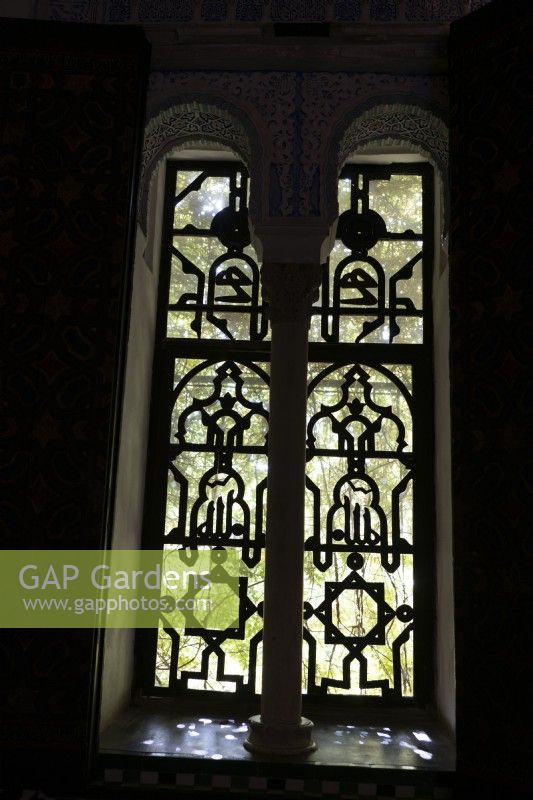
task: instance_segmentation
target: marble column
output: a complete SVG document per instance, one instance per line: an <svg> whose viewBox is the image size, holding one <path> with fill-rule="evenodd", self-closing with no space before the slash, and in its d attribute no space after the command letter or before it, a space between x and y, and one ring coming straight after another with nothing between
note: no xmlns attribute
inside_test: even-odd
<svg viewBox="0 0 533 800"><path fill-rule="evenodd" d="M312 722L301 716L302 704L301 678L302 668L305 447L307 382L308 336L310 308L317 295L321 272L320 266L311 264L265 263L262 269L263 295L268 302L272 332L269 447L265 579L263 658L261 713L249 719L249 734L244 747L257 753L292 754L309 752L315 748Z"/></svg>

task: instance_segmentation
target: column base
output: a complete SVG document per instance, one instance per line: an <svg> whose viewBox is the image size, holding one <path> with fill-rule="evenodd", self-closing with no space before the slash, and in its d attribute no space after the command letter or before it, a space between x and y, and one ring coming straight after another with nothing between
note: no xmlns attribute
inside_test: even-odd
<svg viewBox="0 0 533 800"><path fill-rule="evenodd" d="M263 723L259 714L249 718L249 734L243 746L248 750L257 754L291 755L305 754L316 750L316 745L312 737L313 723L309 720L302 717L299 724L282 724L276 725Z"/></svg>

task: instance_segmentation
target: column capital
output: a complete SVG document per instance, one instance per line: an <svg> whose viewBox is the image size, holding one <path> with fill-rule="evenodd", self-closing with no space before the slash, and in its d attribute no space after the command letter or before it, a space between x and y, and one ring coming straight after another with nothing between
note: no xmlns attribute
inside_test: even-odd
<svg viewBox="0 0 533 800"><path fill-rule="evenodd" d="M254 224L250 221L250 231L252 242L260 261L264 263L275 262L303 263L308 264L325 262L334 244L337 224L337 219L330 221L322 220L315 218L287 218L283 217L260 224Z"/></svg>
<svg viewBox="0 0 533 800"><path fill-rule="evenodd" d="M318 264L268 262L262 265L261 273L263 296L268 305L268 313L272 325L278 322L293 322L308 321L312 305L317 298L322 274L322 267Z"/></svg>

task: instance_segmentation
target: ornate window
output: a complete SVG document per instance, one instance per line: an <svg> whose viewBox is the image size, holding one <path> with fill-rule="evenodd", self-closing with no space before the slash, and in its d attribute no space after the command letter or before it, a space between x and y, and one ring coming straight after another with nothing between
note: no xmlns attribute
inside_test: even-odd
<svg viewBox="0 0 533 800"><path fill-rule="evenodd" d="M431 167L419 163L382 166L355 164L344 167L339 180L339 216L336 243L324 268L320 297L315 304L310 333L307 446L306 586L304 636L307 647L304 681L309 695L352 695L396 701L425 700L430 693L432 544L433 540L433 460L431 271L433 260L433 188Z"/></svg>
<svg viewBox="0 0 533 800"><path fill-rule="evenodd" d="M240 610L238 626L224 630L207 628L176 630L162 619L156 640L145 646L145 690L150 693L191 691L252 693L258 691L262 612L269 382L268 324L262 300L259 267L250 240L247 205L249 180L245 167L235 162L179 162L169 162L167 169L165 212L152 402L151 455L149 461L145 525L147 546L158 548L232 548L240 554Z"/></svg>
<svg viewBox="0 0 533 800"><path fill-rule="evenodd" d="M433 191L431 167L419 163L382 166L353 164L344 168L339 181L340 214L335 245L324 268L320 295L313 308L310 330L305 553L304 690L310 699L328 694L347 695L343 702L425 702L431 693L433 487L431 270L433 258ZM256 255L250 244L247 216L248 175L238 162L168 162L152 407L151 449L148 467L145 545L151 547L230 548L240 554L240 616L237 628L175 630L162 619L159 631L145 650L144 688L148 693L229 692L246 697L260 692L266 493L269 377L269 335Z"/></svg>

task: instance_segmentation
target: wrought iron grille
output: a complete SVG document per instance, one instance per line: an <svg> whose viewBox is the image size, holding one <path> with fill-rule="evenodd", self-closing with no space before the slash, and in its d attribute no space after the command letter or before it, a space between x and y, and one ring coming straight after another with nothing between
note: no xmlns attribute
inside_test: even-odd
<svg viewBox="0 0 533 800"><path fill-rule="evenodd" d="M423 256L424 244L431 232L422 228L422 196L427 193L429 176L423 193L424 173L410 165L396 165L387 167L352 164L344 167L339 180L339 215L336 242L324 269L320 295L314 307L310 333L311 341L389 344L421 343L423 339Z"/></svg>
<svg viewBox="0 0 533 800"><path fill-rule="evenodd" d="M155 354L148 479L145 524L147 545L154 548L205 549L230 549L239 554L239 618L237 626L175 629L162 614L158 634L141 633L139 640L145 667L144 685L148 693L201 691L208 695L224 692L251 695L259 691L265 533L269 375L269 346L261 343L269 332L261 295L258 264L250 240L247 205L249 176L241 164L234 162L173 162L167 166L166 201L161 263L158 329Z"/></svg>
<svg viewBox="0 0 533 800"><path fill-rule="evenodd" d="M431 694L433 476L432 471L431 271L433 248L432 170L424 164L350 165L341 174L338 238L324 270L321 294L314 308L310 343L306 494L304 663L303 688L308 700L333 693L335 702L425 702ZM206 696L228 692L245 697L260 692L266 499L269 368L269 334L259 280L259 268L249 238L247 219L248 177L242 164L173 162L168 165L157 340L155 359L145 526L147 547L228 548L240 555L240 609L238 626L223 630L171 628L163 616L158 634L141 633L145 691L152 694L200 691Z"/></svg>
<svg viewBox="0 0 533 800"><path fill-rule="evenodd" d="M412 369L410 365L327 364L313 363L310 370L308 439L307 504L311 534L305 541L309 561L305 610L308 657L307 682L309 692L409 696L413 694L413 661L412 642L414 609L413 592L413 408Z"/></svg>
<svg viewBox="0 0 533 800"><path fill-rule="evenodd" d="M311 331L308 398L304 626L304 687L310 699L328 694L358 696L358 702L424 702L431 694L433 483L431 272L433 257L433 190L431 169L422 163L384 166L355 164L344 167L339 180L339 218L335 245L324 270L320 297L315 305Z"/></svg>
<svg viewBox="0 0 533 800"><path fill-rule="evenodd" d="M262 301L259 270L254 251L250 244L247 204L249 189L249 180L246 170L237 163L216 164L209 162L202 165L193 162L179 169L173 189L173 229L171 249L170 290L167 324L167 337L176 338L220 339L260 341L267 337L268 325Z"/></svg>

